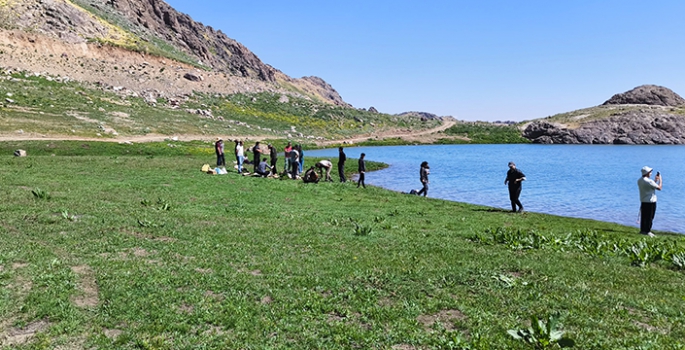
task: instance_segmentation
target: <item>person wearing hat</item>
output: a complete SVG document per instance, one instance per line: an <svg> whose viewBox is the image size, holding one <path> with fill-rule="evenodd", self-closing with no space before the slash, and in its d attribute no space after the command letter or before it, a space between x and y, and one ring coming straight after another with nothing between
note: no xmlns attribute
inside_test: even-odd
<svg viewBox="0 0 685 350"><path fill-rule="evenodd" d="M663 185L661 176L659 172L656 173L655 181L651 179L651 174L653 169L645 165L641 170L642 177L637 181L640 195L641 205L640 212L641 216L640 223L640 233L652 237L656 236L651 231L652 225L656 210L657 198L654 190L662 190Z"/></svg>
<svg viewBox="0 0 685 350"><path fill-rule="evenodd" d="M215 144L215 152L217 156L217 167L221 166L225 166L224 146L222 138L217 138Z"/></svg>
<svg viewBox="0 0 685 350"><path fill-rule="evenodd" d="M503 184L508 185L509 195L511 203L512 212L517 212L517 205L518 207L518 212L523 212L524 208L519 199L522 187L521 182L526 180L525 176L521 170L517 169L514 162L509 162L508 165L509 169Z"/></svg>

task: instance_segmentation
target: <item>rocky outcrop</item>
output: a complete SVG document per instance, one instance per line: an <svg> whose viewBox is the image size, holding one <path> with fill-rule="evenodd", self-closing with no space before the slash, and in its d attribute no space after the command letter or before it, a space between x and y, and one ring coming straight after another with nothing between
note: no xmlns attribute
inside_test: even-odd
<svg viewBox="0 0 685 350"><path fill-rule="evenodd" d="M624 93L617 94L602 104L605 105L638 104L666 106L670 106L672 107L685 105L685 100L680 96L671 90L665 87L653 85L642 85Z"/></svg>
<svg viewBox="0 0 685 350"><path fill-rule="evenodd" d="M523 136L529 139L534 143L547 144L636 144L640 145L661 144L685 144L685 116L649 110L631 111L604 119L596 120L585 123L574 129L567 128L562 125L541 121L534 122L528 125L523 132Z"/></svg>
<svg viewBox="0 0 685 350"><path fill-rule="evenodd" d="M190 16L180 13L163 1L159 0L99 0L105 6L111 6L133 23L143 27L168 42L199 58L199 62L212 68L230 72L233 75L256 78L264 81L275 82L275 69L264 63L253 53L241 44L230 38L220 31L215 31L213 28L194 21Z"/></svg>

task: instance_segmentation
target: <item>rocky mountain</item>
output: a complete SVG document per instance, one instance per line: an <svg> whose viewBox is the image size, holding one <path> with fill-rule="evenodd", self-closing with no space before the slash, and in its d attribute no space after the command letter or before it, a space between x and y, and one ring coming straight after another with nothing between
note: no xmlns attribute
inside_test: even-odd
<svg viewBox="0 0 685 350"><path fill-rule="evenodd" d="M102 74L102 70L122 62L116 56L128 56L123 59L123 63L142 64L156 57L171 60L185 70L184 74L193 71L200 75L225 76L224 81L215 78L213 83L191 85L186 88L184 83L173 84L178 92L186 93L194 91L221 92L220 85L230 86L227 93L242 92L271 91L305 96L328 103L347 106L338 93L320 78L310 77L299 79L292 78L260 60L257 56L240 43L221 32L193 20L190 16L180 13L162 0L7 0L0 2L0 36L5 38L4 43L18 57L15 61L8 55L1 57L0 65L13 68L48 72L55 74L81 77L85 81L116 85L121 80L116 73ZM79 66L56 68L57 57L77 59L100 59L104 69L93 68L90 78ZM18 53L23 48L32 56L32 61ZM120 48L115 57L109 54L114 48ZM150 90L149 86L142 84L140 90ZM159 95L163 96L169 92L160 91ZM135 84L130 84L129 89L135 89ZM38 42L42 45L31 45Z"/></svg>
<svg viewBox="0 0 685 350"><path fill-rule="evenodd" d="M670 89L654 85L643 85L627 92L615 95L600 106L594 107L557 115L528 123L523 132L523 136L535 143L550 144L685 144L685 100Z"/></svg>
<svg viewBox="0 0 685 350"><path fill-rule="evenodd" d="M602 104L605 105L615 105L638 104L650 105L669 106L685 106L685 99L669 89L661 86L651 85L642 85L624 93L618 93Z"/></svg>

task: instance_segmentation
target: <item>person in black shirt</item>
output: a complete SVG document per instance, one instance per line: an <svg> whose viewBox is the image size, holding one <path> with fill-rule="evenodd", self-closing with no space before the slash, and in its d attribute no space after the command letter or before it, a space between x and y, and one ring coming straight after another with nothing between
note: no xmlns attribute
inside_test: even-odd
<svg viewBox="0 0 685 350"><path fill-rule="evenodd" d="M278 152L275 147L274 148L272 144L268 144L268 148L270 153L270 165L272 174L275 175L277 171L276 164L277 164L278 156Z"/></svg>
<svg viewBox="0 0 685 350"><path fill-rule="evenodd" d="M257 173L257 169L259 162L261 158L261 152L260 143L261 142L257 141L252 149L253 155L253 161L254 167L253 172Z"/></svg>
<svg viewBox="0 0 685 350"><path fill-rule="evenodd" d="M419 195L423 194L424 197L427 196L428 188L428 176L430 173L428 162L425 161L421 163L420 172L420 180L423 186L423 188L419 191L418 191L417 195Z"/></svg>
<svg viewBox="0 0 685 350"><path fill-rule="evenodd" d="M361 155L358 161L358 166L359 178L357 188L361 187L360 186L360 185L364 187L365 189L365 170L366 172L365 163L365 153L361 153Z"/></svg>
<svg viewBox="0 0 685 350"><path fill-rule="evenodd" d="M343 150L343 147L339 147L339 156L337 165L338 169L339 176L342 183L346 182L346 179L345 175L344 170L346 159L346 155Z"/></svg>
<svg viewBox="0 0 685 350"><path fill-rule="evenodd" d="M509 169L504 182L505 185L509 184L508 185L509 194L512 208L512 212L516 212L518 207L518 212L523 212L524 208L519 199L522 187L521 182L526 180L525 176L516 166L514 162L508 162Z"/></svg>

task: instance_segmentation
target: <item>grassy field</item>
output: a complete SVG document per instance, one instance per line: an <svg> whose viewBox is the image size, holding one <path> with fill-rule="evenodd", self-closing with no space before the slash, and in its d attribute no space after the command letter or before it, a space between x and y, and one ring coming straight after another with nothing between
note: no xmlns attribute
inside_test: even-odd
<svg viewBox="0 0 685 350"><path fill-rule="evenodd" d="M464 143L491 144L502 144L525 143L531 142L522 136L522 132L517 126L511 125L496 125L488 123L474 122L460 122L446 130L444 134L462 136L468 138L470 142L461 142ZM457 140L447 140L446 143L455 143L460 142Z"/></svg>
<svg viewBox="0 0 685 350"><path fill-rule="evenodd" d="M167 99L159 98L156 103L147 103L144 98L102 89L96 86L74 82L60 82L30 73L14 72L8 76L0 75L0 128L2 133L34 133L58 136L111 138L117 135L126 136L138 136L150 134L173 135L234 135L252 136L256 135L282 139L295 139L313 142L317 138L340 138L373 132L401 129L423 130L439 126L441 121L421 121L419 117L389 115L320 103L304 98L290 97L282 99L283 95L275 93L266 93L219 95L196 93L187 96L180 108L172 108Z"/></svg>
<svg viewBox="0 0 685 350"><path fill-rule="evenodd" d="M298 181L241 177L234 173L217 177L199 172L201 164L215 162L207 144L192 144L170 147L166 144L133 145L123 151L117 144L56 144L46 151L47 142L23 145L30 157L0 156L0 341L4 349L412 349L532 349L536 347L514 339L506 332L529 327L529 317L559 315L562 328L579 349L685 349L684 242L681 237L662 233L651 241L635 234L636 229L608 223L531 213L511 214L498 209L406 195L372 187L358 190L354 184L324 183L309 186ZM7 150L22 144L5 144L0 149ZM348 170L353 172L355 161L350 158Z"/></svg>

